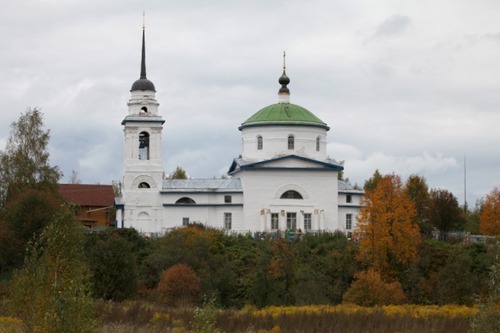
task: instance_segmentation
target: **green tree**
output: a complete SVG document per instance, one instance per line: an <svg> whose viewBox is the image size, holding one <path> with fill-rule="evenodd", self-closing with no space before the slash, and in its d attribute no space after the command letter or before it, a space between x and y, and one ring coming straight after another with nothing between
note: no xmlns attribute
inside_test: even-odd
<svg viewBox="0 0 500 333"><path fill-rule="evenodd" d="M430 221L431 224L440 231L440 238L444 240L446 233L453 231L462 231L465 224L465 220L463 215L463 211L459 206L457 199L452 193L446 190L437 189L439 190L431 190Z"/></svg>
<svg viewBox="0 0 500 333"><path fill-rule="evenodd" d="M480 234L480 218L484 205L484 198L482 198L477 200L474 208L473 209L469 209L466 211L464 230L474 235L476 235Z"/></svg>
<svg viewBox="0 0 500 333"><path fill-rule="evenodd" d="M57 184L62 175L58 168L49 165L49 159L48 144L50 137L50 130L43 130L43 115L38 108L29 108L25 113L21 115L17 122L11 123L11 131L6 146L6 150L0 153L0 207L8 200L14 198L19 194L30 188L37 189L49 189L55 192L57 188Z"/></svg>
<svg viewBox="0 0 500 333"><path fill-rule="evenodd" d="M1 251L0 257L0 261L4 261L3 270L9 270L22 264L27 243L39 234L49 223L60 206L61 200L52 193L40 190L28 189L6 204L0 222L0 230L4 230L0 237L2 239L2 234L6 237L5 242L1 241L0 248L5 246L7 251Z"/></svg>
<svg viewBox="0 0 500 333"><path fill-rule="evenodd" d="M187 174L185 170L179 166L177 166L175 170L169 177L169 179L188 179L188 178Z"/></svg>
<svg viewBox="0 0 500 333"><path fill-rule="evenodd" d="M417 175L410 175L406 183L406 191L411 200L415 203L416 213L415 217L415 221L419 226L422 233L426 235L430 236L432 230L432 226L429 221L429 214L430 198L429 189L427 184L425 178Z"/></svg>
<svg viewBox="0 0 500 333"><path fill-rule="evenodd" d="M355 258L357 253L355 247L355 243L348 241L344 233L339 231L334 233L327 233L315 234L307 233L302 237L300 242L293 243L297 257L296 282L292 288L294 297L297 305L318 304L337 304L342 302L342 297L351 284L357 267Z"/></svg>
<svg viewBox="0 0 500 333"><path fill-rule="evenodd" d="M492 265L489 282L489 295L487 300L483 303L482 303L478 312L471 324L471 333L500 333L500 317L498 313L500 305L500 263L497 262L493 267Z"/></svg>
<svg viewBox="0 0 500 333"><path fill-rule="evenodd" d="M139 276L133 244L119 234L116 230L111 229L108 231L88 235L86 250L89 265L92 275L93 293L94 297L110 300L121 301L135 296L138 290Z"/></svg>
<svg viewBox="0 0 500 333"><path fill-rule="evenodd" d="M72 221L72 215L65 206L55 216L37 240L30 244L28 253L22 270L14 277L11 298L11 305L14 315L22 319L23 323L29 332L66 333L77 333L92 332L94 327L92 308L92 300L89 294L89 272L83 257L84 233L83 229Z"/></svg>
<svg viewBox="0 0 500 333"><path fill-rule="evenodd" d="M377 168L371 178L365 181L364 186L364 190L368 192L368 191L372 191L376 188L379 181L383 178L378 169Z"/></svg>

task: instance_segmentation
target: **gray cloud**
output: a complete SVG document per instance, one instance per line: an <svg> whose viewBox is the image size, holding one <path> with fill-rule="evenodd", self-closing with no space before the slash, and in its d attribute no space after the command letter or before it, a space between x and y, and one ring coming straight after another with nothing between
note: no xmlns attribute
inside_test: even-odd
<svg viewBox="0 0 500 333"><path fill-rule="evenodd" d="M374 35L374 38L382 38L396 36L401 34L405 32L411 25L411 20L408 16L404 15L395 15L386 19L378 26Z"/></svg>
<svg viewBox="0 0 500 333"><path fill-rule="evenodd" d="M409 2L397 5L388 1L373 2L361 0L342 2L319 0L306 3L301 2L256 0L251 2L159 1L71 1L54 0L33 2L14 1L0 13L0 45L5 52L0 53L0 118L0 150L9 136L9 125L29 106L40 106L45 115L45 124L51 131L51 163L58 165L67 177L75 169L84 183L107 183L121 178L123 147L122 119L126 116L130 85L139 77L142 11L146 9L147 75L156 85L161 114L165 120L163 139L164 171L169 174L179 164L194 178L220 176L240 152L241 142L238 126L259 109L277 101L278 81L282 68L282 50L287 50L287 73L290 77L291 101L307 108L331 126L328 139L330 157L345 161L345 175L358 184L370 177L375 169L405 175L418 172L426 177L430 187L450 189L462 202L463 196L463 155L468 157L468 196L471 203L499 185L500 139L497 133L500 100L499 33L500 21L496 20L496 2L472 3L465 0L446 0L433 4L432 16L425 4ZM371 38L378 41L366 43Z"/></svg>

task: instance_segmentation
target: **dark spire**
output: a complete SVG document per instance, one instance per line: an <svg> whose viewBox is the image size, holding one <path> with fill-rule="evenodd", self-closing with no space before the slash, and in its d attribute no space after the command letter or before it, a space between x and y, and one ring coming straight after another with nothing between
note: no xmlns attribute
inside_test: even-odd
<svg viewBox="0 0 500 333"><path fill-rule="evenodd" d="M139 90L144 91L155 91L155 87L153 83L149 80L147 79L146 72L146 63L145 40L145 25L143 20L142 48L141 61L141 67L140 78L134 82L132 86L131 91Z"/></svg>
<svg viewBox="0 0 500 333"><path fill-rule="evenodd" d="M146 64L145 57L146 59L145 48L145 27L143 24L142 48L141 64L141 68L140 79L147 79L146 74Z"/></svg>
<svg viewBox="0 0 500 333"><path fill-rule="evenodd" d="M283 73L281 77L279 78L279 82L282 86L279 91L280 94L283 93L289 94L290 92L287 86L290 82L290 80L286 74L286 64L285 59L286 61L286 54L284 50L283 55Z"/></svg>

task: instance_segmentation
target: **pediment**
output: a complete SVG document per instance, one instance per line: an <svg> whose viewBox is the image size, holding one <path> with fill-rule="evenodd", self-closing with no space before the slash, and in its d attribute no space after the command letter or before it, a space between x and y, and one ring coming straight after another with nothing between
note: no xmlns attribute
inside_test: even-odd
<svg viewBox="0 0 500 333"><path fill-rule="evenodd" d="M267 160L255 162L256 161L249 161L242 159L235 159L228 173L232 174L244 170L275 170L277 169L282 170L286 169L293 170L314 170L337 171L343 170L342 166L335 163L325 162L294 155L285 156Z"/></svg>

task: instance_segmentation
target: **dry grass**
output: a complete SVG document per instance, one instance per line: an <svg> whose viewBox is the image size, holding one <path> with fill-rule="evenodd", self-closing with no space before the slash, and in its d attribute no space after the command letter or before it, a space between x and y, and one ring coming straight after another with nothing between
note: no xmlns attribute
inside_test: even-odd
<svg viewBox="0 0 500 333"><path fill-rule="evenodd" d="M453 306L438 307L434 306L416 306L412 305L370 308L343 305L334 307L324 306L292 307L272 307L260 310L248 309L240 311L228 310L219 310L216 326L218 332L225 333L361 333L369 332L380 333L393 333L397 332L414 333L428 332L437 333L465 333L469 331L471 317L477 312L476 308ZM163 332L182 333L189 332L193 318L193 309L180 309L164 308L137 302L120 303L101 303L96 307L101 325L101 333L115 332L120 333Z"/></svg>
<svg viewBox="0 0 500 333"><path fill-rule="evenodd" d="M241 310L219 310L215 329L220 333L362 333L368 332L379 333L394 333L398 332L413 333L429 332L434 333L465 333L469 331L471 319L477 311L477 308L458 306L423 306L407 305L367 308L348 305L334 306L272 307L259 310L251 307ZM98 302L95 307L95 311L99 325L99 333L189 333L194 317L194 310L189 308L169 308L138 301L129 301L121 303ZM18 319L9 317L0 317L0 333L21 333L21 323Z"/></svg>

